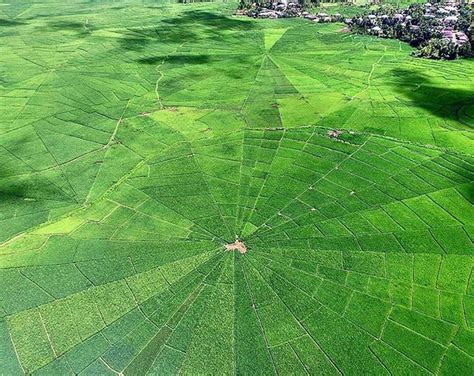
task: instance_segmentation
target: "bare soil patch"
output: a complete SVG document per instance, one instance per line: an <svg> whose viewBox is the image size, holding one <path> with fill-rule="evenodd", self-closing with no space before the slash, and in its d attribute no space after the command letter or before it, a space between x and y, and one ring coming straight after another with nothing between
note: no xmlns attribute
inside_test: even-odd
<svg viewBox="0 0 474 376"><path fill-rule="evenodd" d="M230 243L225 245L225 247L227 251L232 251L236 250L242 254L245 254L247 251L247 249L245 245L241 240L237 239L234 243Z"/></svg>

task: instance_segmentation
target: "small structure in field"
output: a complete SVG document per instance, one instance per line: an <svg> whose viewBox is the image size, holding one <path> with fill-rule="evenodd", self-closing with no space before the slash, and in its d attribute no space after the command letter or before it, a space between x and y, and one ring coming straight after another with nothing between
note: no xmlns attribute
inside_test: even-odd
<svg viewBox="0 0 474 376"><path fill-rule="evenodd" d="M340 130L335 129L333 130L328 131L328 133L327 133L329 137L334 138L338 138L343 132Z"/></svg>

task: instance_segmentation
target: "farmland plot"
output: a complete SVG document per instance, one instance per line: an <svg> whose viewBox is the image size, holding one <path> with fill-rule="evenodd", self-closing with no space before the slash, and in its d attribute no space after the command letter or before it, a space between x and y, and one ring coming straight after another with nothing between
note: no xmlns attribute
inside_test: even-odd
<svg viewBox="0 0 474 376"><path fill-rule="evenodd" d="M235 374L472 374L474 370L473 186L474 60L443 62L410 58L410 48L396 41L341 33L342 24L317 25L301 20L253 20L231 16L235 3L179 4L124 0L116 2L55 3L22 1L0 4L1 75L0 88L0 329L1 374Z"/></svg>

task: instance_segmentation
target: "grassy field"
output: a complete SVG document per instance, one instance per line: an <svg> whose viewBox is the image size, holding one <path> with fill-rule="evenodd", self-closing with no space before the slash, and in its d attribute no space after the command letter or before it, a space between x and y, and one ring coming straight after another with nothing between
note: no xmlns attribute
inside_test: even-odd
<svg viewBox="0 0 474 376"><path fill-rule="evenodd" d="M181 4L125 0L68 2L14 1L0 5L0 374L198 374L431 374L472 375L474 371L474 185L474 60L434 61L411 58L409 47L397 41L350 35L341 24L315 24L302 20L257 20L232 16L233 3ZM224 250L238 235L249 249L246 254ZM336 139L327 135L334 128L343 131Z"/></svg>

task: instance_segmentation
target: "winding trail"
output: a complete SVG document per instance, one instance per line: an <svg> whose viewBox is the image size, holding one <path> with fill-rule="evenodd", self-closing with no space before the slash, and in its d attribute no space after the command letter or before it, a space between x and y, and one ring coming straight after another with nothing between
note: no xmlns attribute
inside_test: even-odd
<svg viewBox="0 0 474 376"><path fill-rule="evenodd" d="M165 107L163 104L161 97L159 93L159 85L160 81L164 78L164 74L160 69L165 63L168 58L173 54L175 53L185 45L185 44L189 42L187 41L181 44L174 50L166 55L161 62L156 68L158 74L160 75L156 82L155 87L155 91L158 103L159 103L160 109L162 111Z"/></svg>

